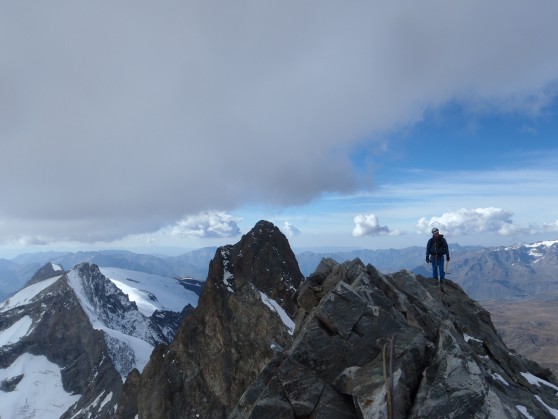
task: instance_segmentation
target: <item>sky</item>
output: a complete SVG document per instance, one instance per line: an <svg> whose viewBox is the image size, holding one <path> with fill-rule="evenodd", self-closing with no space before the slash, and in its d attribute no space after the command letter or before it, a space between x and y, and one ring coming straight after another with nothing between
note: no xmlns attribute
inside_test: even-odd
<svg viewBox="0 0 558 419"><path fill-rule="evenodd" d="M175 1L21 2L0 1L0 133L2 157L0 168L0 258L35 251L125 248L133 251L179 253L196 248L235 243L262 218L280 227L294 249L397 248L425 244L434 225L453 243L496 246L558 238L558 24L558 3L551 1L443 1L402 2L309 0L259 2Z"/></svg>

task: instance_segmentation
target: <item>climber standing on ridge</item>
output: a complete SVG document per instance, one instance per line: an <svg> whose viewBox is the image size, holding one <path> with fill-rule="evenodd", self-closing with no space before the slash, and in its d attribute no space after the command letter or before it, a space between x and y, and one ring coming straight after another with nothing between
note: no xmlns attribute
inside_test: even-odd
<svg viewBox="0 0 558 419"><path fill-rule="evenodd" d="M444 255L446 255L446 260L450 261L449 248L447 242L443 235L440 234L438 228L434 227L432 230L432 236L428 241L426 248L426 262L432 264L433 279L439 279L441 283L445 280L444 262Z"/></svg>

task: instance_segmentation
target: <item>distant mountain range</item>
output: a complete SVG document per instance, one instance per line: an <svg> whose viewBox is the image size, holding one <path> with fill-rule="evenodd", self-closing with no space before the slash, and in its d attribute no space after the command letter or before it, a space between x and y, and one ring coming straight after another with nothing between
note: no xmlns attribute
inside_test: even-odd
<svg viewBox="0 0 558 419"><path fill-rule="evenodd" d="M382 249L372 250L368 249L334 252L317 252L307 251L295 252L301 271L307 276L312 273L322 258L330 258L340 263L357 258L366 264L371 264L381 272L390 273L402 270L411 270L418 269L419 265L424 263L425 255L425 247L414 246L401 249ZM482 250L486 248L478 246L461 246L457 244L450 245L452 255L458 255Z"/></svg>
<svg viewBox="0 0 558 419"><path fill-rule="evenodd" d="M448 277L458 283L473 298L480 300L493 299L513 299L530 297L552 291L558 291L558 241L542 242L503 247L486 248L478 246L461 246L457 244L450 244L451 258ZM208 271L209 263L214 256L216 247L207 247L171 257L135 253L121 250L66 253L55 253L51 252L24 254L10 260L0 259L0 301L11 295L21 288L34 272L47 262L57 263L67 269L85 261L99 266L126 269L160 275L167 277L190 277L199 281L205 281ZM330 258L340 263L358 258L365 264L371 264L382 273L390 273L407 270L427 277L431 276L431 267L424 262L424 247L415 246L401 249L358 250L339 252L319 252L303 251L295 253L301 272L306 276L311 274L323 258Z"/></svg>
<svg viewBox="0 0 558 419"><path fill-rule="evenodd" d="M558 241L545 241L536 243L488 248L476 246L461 246L457 244L450 244L450 260L447 277L458 283L473 298L478 300L495 299L519 299L537 296L544 298L545 293L558 291ZM431 277L431 266L424 262L426 248L418 247L411 247L402 249L362 250L347 252L321 254L309 252L296 254L302 271L306 276L323 257L329 257L338 262L359 258L365 265L369 263L382 272L387 273L408 270L426 277Z"/></svg>

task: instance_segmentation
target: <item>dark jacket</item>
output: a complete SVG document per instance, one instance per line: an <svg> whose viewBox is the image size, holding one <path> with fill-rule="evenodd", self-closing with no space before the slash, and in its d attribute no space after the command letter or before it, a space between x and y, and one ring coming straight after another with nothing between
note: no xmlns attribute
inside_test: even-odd
<svg viewBox="0 0 558 419"><path fill-rule="evenodd" d="M439 235L437 239L433 237L429 239L426 248L426 256L433 255L438 255L438 256L446 254L449 258L449 250L447 242L443 235Z"/></svg>

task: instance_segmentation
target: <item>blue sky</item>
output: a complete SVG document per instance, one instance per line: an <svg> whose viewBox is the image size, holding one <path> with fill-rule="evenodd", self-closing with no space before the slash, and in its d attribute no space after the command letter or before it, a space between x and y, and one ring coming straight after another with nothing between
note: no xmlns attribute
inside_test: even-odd
<svg viewBox="0 0 558 419"><path fill-rule="evenodd" d="M416 4L369 2L343 4L333 1L236 3L171 1L159 5L131 2L85 4L62 0L54 5L37 3L32 10L19 3L0 4L0 124L4 161L0 168L0 258L31 251L125 248L130 250L180 253L188 249L234 243L260 219L268 219L284 230L294 248L397 248L426 243L432 225L437 225L452 243L498 245L556 239L558 231L556 172L558 154L558 29L554 19L558 12L556 2L476 1L453 3L427 1Z"/></svg>
<svg viewBox="0 0 558 419"><path fill-rule="evenodd" d="M389 148L378 154L368 150L355 154L355 170L366 171L364 159L372 159L376 165L372 173L373 185L357 194L325 196L302 208L289 209L282 215L274 215L279 226L284 227L286 221L301 230L290 236L293 243L304 243L305 227L317 238L323 236L320 225L327 225L336 236L330 240L346 246L378 248L420 245L429 237L429 229L435 225L441 228L450 241L463 244L504 245L541 240L555 240L558 236L557 186L558 148L557 103L553 102L537 116L514 113L501 114L473 115L455 106L449 106L409 128L393 134L389 139ZM353 217L375 214L376 228L371 227L366 234L354 235L357 223Z"/></svg>

